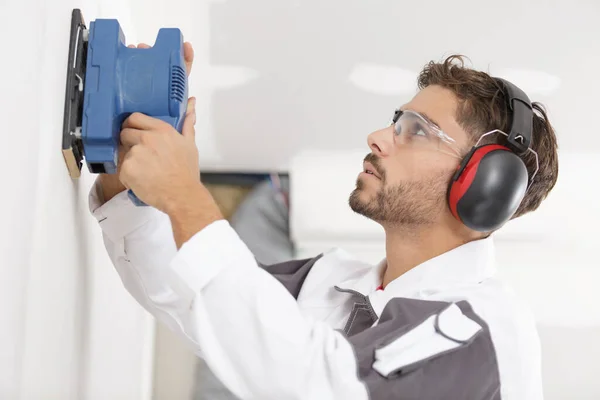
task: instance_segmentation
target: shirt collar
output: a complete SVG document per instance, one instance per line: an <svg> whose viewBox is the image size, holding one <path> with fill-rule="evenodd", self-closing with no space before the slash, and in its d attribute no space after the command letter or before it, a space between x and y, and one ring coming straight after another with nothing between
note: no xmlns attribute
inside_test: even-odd
<svg viewBox="0 0 600 400"><path fill-rule="evenodd" d="M488 238L472 241L431 259L415 267L388 284L384 291L388 295L394 297L413 297L425 291L436 291L458 286L479 283L495 274L494 255L494 246L492 236ZM355 291L365 295L372 294L381 283L382 275L386 266L386 260L384 259L362 276L340 282L336 286L341 289Z"/></svg>

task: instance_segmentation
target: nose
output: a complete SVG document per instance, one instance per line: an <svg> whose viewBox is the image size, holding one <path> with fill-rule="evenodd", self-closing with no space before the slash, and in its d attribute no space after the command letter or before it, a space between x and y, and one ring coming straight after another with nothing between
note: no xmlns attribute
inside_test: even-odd
<svg viewBox="0 0 600 400"><path fill-rule="evenodd" d="M374 154L380 157L384 157L389 156L392 152L394 147L393 128L392 126L386 128L378 130L369 134L367 139L368 145Z"/></svg>

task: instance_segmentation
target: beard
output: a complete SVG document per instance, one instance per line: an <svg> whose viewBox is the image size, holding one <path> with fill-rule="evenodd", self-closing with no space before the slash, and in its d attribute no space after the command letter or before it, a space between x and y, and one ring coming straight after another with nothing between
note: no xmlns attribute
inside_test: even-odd
<svg viewBox="0 0 600 400"><path fill-rule="evenodd" d="M349 205L353 211L383 225L399 227L404 226L413 228L435 224L438 220L446 205L446 195L449 178L443 174L420 181L410 181L387 187L385 185L385 175L382 175L382 186L372 199L364 200L361 196L366 186L363 180L359 178L355 189L349 197Z"/></svg>

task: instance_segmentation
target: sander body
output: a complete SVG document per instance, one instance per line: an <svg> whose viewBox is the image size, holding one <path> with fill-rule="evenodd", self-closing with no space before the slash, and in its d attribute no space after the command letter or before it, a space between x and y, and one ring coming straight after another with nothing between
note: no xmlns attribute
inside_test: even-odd
<svg viewBox="0 0 600 400"><path fill-rule="evenodd" d="M98 19L91 22L88 30L79 8L72 11L69 48L64 115L62 151L70 176L77 179L80 175L84 159L89 172L115 174L117 170L121 125L131 113L139 112L163 120L181 132L187 107L188 85L183 48L183 37L181 31L175 28L160 28L154 47L148 49L128 48L121 28L117 19ZM145 205L130 191L129 196L136 205Z"/></svg>

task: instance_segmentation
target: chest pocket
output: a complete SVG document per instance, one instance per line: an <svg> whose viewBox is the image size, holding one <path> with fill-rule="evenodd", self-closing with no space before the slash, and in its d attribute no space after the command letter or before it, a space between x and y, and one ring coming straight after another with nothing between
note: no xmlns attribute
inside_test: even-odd
<svg viewBox="0 0 600 400"><path fill-rule="evenodd" d="M387 377L399 371L406 373L417 368L422 364L431 360L436 357L444 355L470 343L482 329L479 324L465 315L456 304L452 304L440 312L430 316L421 323L387 344L375 350L375 360L373 364L373 369L383 376Z"/></svg>

